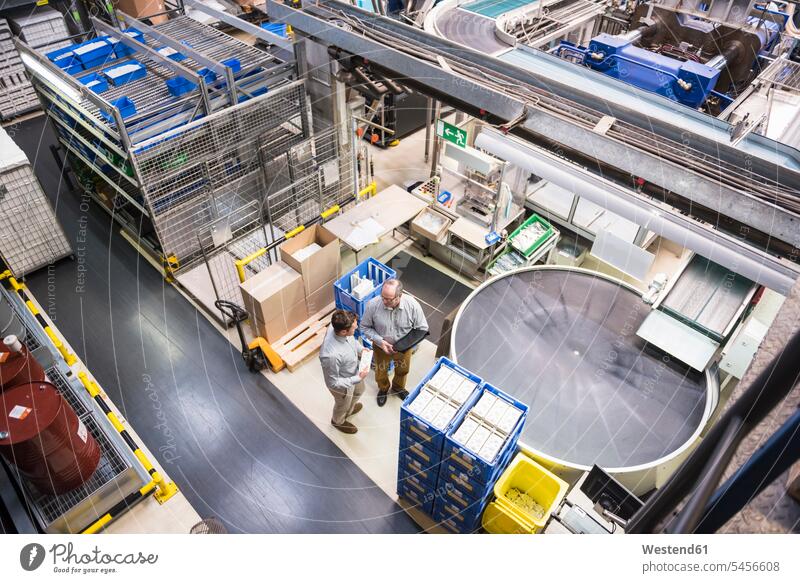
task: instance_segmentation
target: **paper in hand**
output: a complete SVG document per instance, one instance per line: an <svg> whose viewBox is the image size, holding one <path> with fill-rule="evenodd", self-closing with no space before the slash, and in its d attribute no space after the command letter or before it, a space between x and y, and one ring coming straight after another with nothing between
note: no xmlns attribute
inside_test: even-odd
<svg viewBox="0 0 800 583"><path fill-rule="evenodd" d="M368 371L371 365L373 353L373 350L369 349L364 349L361 355L359 365L359 372Z"/></svg>

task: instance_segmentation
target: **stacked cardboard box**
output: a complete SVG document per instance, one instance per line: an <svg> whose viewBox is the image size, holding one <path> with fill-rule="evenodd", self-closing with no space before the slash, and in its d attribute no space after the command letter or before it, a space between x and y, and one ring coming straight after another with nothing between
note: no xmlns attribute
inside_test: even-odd
<svg viewBox="0 0 800 583"><path fill-rule="evenodd" d="M283 261L275 263L246 280L240 287L245 307L249 314L254 333L273 343L334 302L333 285L340 271L339 239L321 226L313 226L290 239L279 247Z"/></svg>
<svg viewBox="0 0 800 583"><path fill-rule="evenodd" d="M249 314L254 334L266 338L268 342L275 342L291 330L304 322L308 317L302 278L296 271L283 262L278 262L266 268L256 275L249 278L240 285L245 308Z"/></svg>
<svg viewBox="0 0 800 583"><path fill-rule="evenodd" d="M280 246L281 257L284 262L290 266L301 276L308 314L312 316L334 302L334 295L333 286L340 273L340 256L339 239L321 225L314 225L288 240ZM301 252L315 243L319 248L309 254Z"/></svg>

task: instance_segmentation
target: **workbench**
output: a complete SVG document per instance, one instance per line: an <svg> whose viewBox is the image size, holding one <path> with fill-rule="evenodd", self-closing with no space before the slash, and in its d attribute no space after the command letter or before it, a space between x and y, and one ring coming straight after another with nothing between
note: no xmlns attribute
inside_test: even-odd
<svg viewBox="0 0 800 583"><path fill-rule="evenodd" d="M335 235L348 247L355 253L356 264L359 262L359 253L371 245L376 243L384 236L411 220L429 204L399 186L392 185L333 219L325 223L325 228ZM380 230L375 233L375 240L366 243L359 233L361 226L371 220L379 225Z"/></svg>

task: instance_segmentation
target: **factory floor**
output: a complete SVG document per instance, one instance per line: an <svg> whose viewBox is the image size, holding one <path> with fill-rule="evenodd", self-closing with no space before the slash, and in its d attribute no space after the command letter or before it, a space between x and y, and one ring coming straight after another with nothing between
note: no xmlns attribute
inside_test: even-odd
<svg viewBox="0 0 800 583"><path fill-rule="evenodd" d="M438 532L437 526L418 513L398 505L395 489L400 400L391 397L383 409L376 406L374 376L367 377L364 409L352 420L360 428L356 435L345 435L330 427L332 399L324 387L318 361L314 358L294 372L251 374L243 367L235 331L222 329L177 289L165 282L110 223L109 216L92 204L82 210L79 196L64 189L48 148L54 137L40 118L22 124L14 136L36 165L37 174L57 204L57 212L76 250L76 262L65 261L29 277L28 284L47 312L202 517L218 516L231 532ZM432 332L414 356L407 386L413 387L435 362L436 346L444 319L479 283L422 254L409 239L387 237L359 257L371 255L396 269L409 291L421 301ZM430 170L423 159L424 134L424 130L403 140L396 148L373 151L378 191L392 184L404 184L425 178ZM674 273L685 257L683 248L657 239L649 249L656 255L650 273ZM589 256L583 266L625 279L641 289L647 287ZM343 251L342 270L355 266L354 253ZM78 289L78 278L86 279Z"/></svg>
<svg viewBox="0 0 800 583"><path fill-rule="evenodd" d="M408 533L420 530L410 517L266 377L247 373L239 354L197 310L123 239L108 215L94 204L83 205L79 194L68 192L48 148L56 139L42 116L8 128L31 160L75 250L75 261L65 260L29 276L25 282L55 324L176 483L201 517L219 517L230 532L299 533Z"/></svg>

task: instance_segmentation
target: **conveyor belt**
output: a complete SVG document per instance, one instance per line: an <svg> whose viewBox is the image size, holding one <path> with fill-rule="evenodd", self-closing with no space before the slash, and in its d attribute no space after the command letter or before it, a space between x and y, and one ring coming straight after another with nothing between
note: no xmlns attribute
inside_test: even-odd
<svg viewBox="0 0 800 583"><path fill-rule="evenodd" d="M468 11L491 18L495 18L501 15L523 7L527 5L538 4L538 0L479 0L463 5L463 8Z"/></svg>
<svg viewBox="0 0 800 583"><path fill-rule="evenodd" d="M487 54L495 54L510 49L508 45L498 40L494 33L496 23L493 19L465 10L458 9L444 12L437 20L436 26L444 37Z"/></svg>

